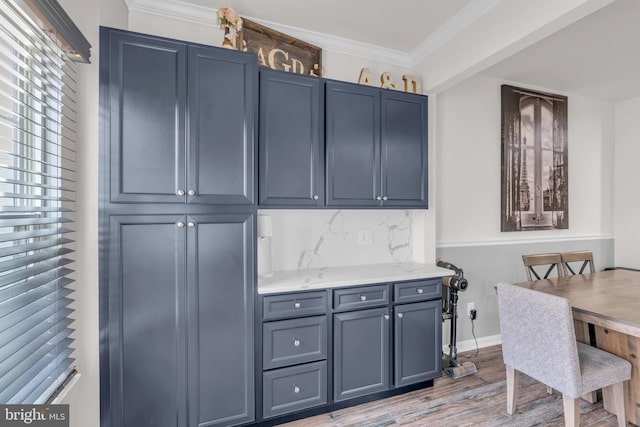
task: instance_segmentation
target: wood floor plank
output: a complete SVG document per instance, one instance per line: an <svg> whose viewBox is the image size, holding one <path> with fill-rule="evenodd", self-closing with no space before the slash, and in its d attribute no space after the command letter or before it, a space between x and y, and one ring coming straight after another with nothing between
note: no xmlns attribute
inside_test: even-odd
<svg viewBox="0 0 640 427"><path fill-rule="evenodd" d="M434 387L415 391L401 395L344 409L289 423L283 425L289 427L375 427L398 426L418 427L431 426L519 426L523 427L544 426L564 426L562 395L556 391L549 396L544 385L523 374L520 375L518 398L516 410L513 416L506 415L506 392L505 369L502 359L501 346L494 346L458 355L461 360L475 362L478 372L474 375L453 380L446 375L435 380ZM581 426L600 427L617 426L616 416L605 410L601 401L594 404L580 401Z"/></svg>

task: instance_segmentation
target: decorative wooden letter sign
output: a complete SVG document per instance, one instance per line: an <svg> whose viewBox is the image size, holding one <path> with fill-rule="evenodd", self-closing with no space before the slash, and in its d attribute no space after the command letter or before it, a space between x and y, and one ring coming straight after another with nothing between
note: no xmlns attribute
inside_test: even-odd
<svg viewBox="0 0 640 427"><path fill-rule="evenodd" d="M403 75L402 79L404 82L404 91L414 93L420 94L422 91L420 79L417 77L409 75ZM380 88L397 89L397 85L393 80L391 73L387 72L383 72L380 77L381 84ZM373 86L373 83L371 75L371 71L367 68L362 68L359 76L358 83L361 84Z"/></svg>
<svg viewBox="0 0 640 427"><path fill-rule="evenodd" d="M236 45L239 50L257 53L259 65L264 67L296 73L318 76L322 75L322 50L316 46L243 18L243 29L237 34Z"/></svg>

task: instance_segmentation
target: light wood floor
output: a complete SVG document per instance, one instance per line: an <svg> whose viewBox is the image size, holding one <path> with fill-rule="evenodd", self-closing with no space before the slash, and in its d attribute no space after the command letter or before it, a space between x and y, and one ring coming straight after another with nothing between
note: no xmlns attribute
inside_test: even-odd
<svg viewBox="0 0 640 427"><path fill-rule="evenodd" d="M434 387L413 392L285 424L288 427L331 427L335 426L380 427L397 425L410 426L448 427L471 426L564 426L562 395L556 391L551 395L547 395L545 386L521 374L516 414L509 417L506 413L506 393L505 372L500 345L474 351L459 355L459 360L474 362L479 370L476 374L455 380L446 375L436 380ZM581 400L581 426L617 426L616 416L605 411L601 402L592 405Z"/></svg>

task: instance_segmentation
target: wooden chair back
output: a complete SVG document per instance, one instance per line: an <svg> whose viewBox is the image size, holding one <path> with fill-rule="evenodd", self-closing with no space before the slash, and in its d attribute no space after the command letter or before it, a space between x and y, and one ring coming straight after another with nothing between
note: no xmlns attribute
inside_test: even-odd
<svg viewBox="0 0 640 427"><path fill-rule="evenodd" d="M566 276L579 274L583 274L587 266L589 267L589 273L595 272L593 257L592 251L585 250L583 251L574 251L561 253L562 265ZM580 263L576 267L576 263ZM572 268L571 263L574 263Z"/></svg>
<svg viewBox="0 0 640 427"><path fill-rule="evenodd" d="M560 253L548 253L546 254L539 254L523 255L522 257L525 268L528 281L544 279L548 278L555 268L558 277L565 277L564 270L562 266L562 259ZM546 266L546 272L541 276L535 268L537 266Z"/></svg>

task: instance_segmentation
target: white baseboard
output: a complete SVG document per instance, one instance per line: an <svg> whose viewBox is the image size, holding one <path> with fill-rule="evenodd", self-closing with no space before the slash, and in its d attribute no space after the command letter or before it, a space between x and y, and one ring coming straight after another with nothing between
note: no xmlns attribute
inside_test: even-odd
<svg viewBox="0 0 640 427"><path fill-rule="evenodd" d="M482 348L501 344L501 334L491 336L481 337L477 339L477 348ZM457 353L463 353L461 352L471 351L476 349L476 340L457 341ZM449 343L445 343L447 344L443 344L443 354L449 354Z"/></svg>

